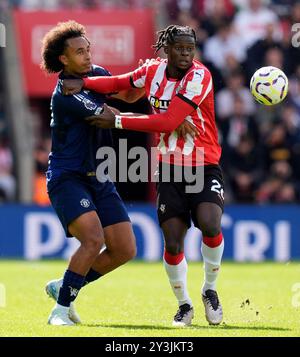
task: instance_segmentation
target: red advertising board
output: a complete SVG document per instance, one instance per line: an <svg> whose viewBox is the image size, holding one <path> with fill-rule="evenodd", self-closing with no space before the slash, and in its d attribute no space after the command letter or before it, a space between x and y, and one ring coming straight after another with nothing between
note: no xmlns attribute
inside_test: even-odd
<svg viewBox="0 0 300 357"><path fill-rule="evenodd" d="M14 11L14 17L18 48L20 56L20 61L24 75L25 87L27 94L32 97L43 97L51 95L56 81L57 75L46 75L39 67L41 60L41 41L46 32L58 23L63 21L74 20L82 24L86 27L88 37L91 42L91 46L93 58L93 63L98 64L108 69L114 74L124 73L132 70L136 67L139 58L148 58L154 55L151 46L153 44L155 31L154 26L153 13L148 10L125 11L125 10L107 10L105 11L69 11L47 12L30 12Z"/></svg>

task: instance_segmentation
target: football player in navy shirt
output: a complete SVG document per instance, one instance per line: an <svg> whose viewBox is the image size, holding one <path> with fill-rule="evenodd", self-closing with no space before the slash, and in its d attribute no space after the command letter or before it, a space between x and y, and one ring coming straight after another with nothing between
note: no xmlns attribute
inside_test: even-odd
<svg viewBox="0 0 300 357"><path fill-rule="evenodd" d="M106 76L111 74L102 67L92 65L90 47L90 42L86 37L84 27L73 20L59 24L48 32L43 39L42 56L42 68L48 73L59 73L59 78L51 99L51 106L52 116L51 120L52 148L49 157L49 166L46 174L48 191L51 202L64 228L67 237L76 237L81 244L71 258L63 279L54 280L49 282L46 287L47 294L55 300L56 304L49 317L48 323L52 325L73 325L80 322L73 303L80 289L86 284L115 269L133 258L136 253L135 238L130 220L125 207L112 181L98 182L96 175L97 164L96 153L99 147L111 146L111 133L109 129L100 129L89 124L84 118L99 114L106 99L105 95L86 90L71 96L62 96L62 80L66 78L82 78L86 76ZM113 96L131 103L141 97L142 91L129 90Z"/></svg>

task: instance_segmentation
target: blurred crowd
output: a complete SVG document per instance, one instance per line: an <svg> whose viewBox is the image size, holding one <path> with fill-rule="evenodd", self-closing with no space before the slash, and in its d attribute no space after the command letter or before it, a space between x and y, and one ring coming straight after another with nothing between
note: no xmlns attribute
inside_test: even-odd
<svg viewBox="0 0 300 357"><path fill-rule="evenodd" d="M4 82L0 81L0 202L10 202L15 200L16 194L16 182L14 173L13 160L13 156L11 148L9 144L9 140L8 127L6 119L4 113L4 97L3 83ZM1 57L0 58L0 66L2 66Z"/></svg>
<svg viewBox="0 0 300 357"><path fill-rule="evenodd" d="M151 2L144 0L3 0L2 5L18 7L24 10L36 10L116 8L142 8L154 6L166 14L165 25L176 23L193 27L198 35L197 58L206 64L212 72L216 96L216 114L221 143L223 148L222 164L225 174L227 202L252 203L294 203L300 200L300 48L292 46L292 25L300 22L300 1L283 0L156 0ZM257 104L253 99L248 88L249 80L257 68L269 65L281 68L289 78L289 94L283 104L269 107ZM14 196L15 184L12 173L12 156L5 141L1 139L1 101L0 104L0 200L4 195L8 201ZM43 179L43 172L47 164L47 156L50 149L50 139L43 139L38 143L35 154L37 169L36 180ZM47 197L37 191L34 202L47 203Z"/></svg>
<svg viewBox="0 0 300 357"><path fill-rule="evenodd" d="M300 157L300 48L292 46L292 25L300 22L300 1L216 0L186 1L172 0L167 2L169 21L191 26L196 30L198 39L198 58L209 67L213 75L216 94L216 115L223 150L222 161L225 175L227 202L252 203L292 203L300 201L300 171L299 167ZM253 73L262 66L274 66L283 70L289 78L290 90L287 98L282 105L267 107L256 103L250 94L248 84Z"/></svg>
<svg viewBox="0 0 300 357"><path fill-rule="evenodd" d="M25 10L29 11L36 10L44 10L49 11L53 10L76 9L111 9L120 8L124 9L139 8L144 8L153 6L153 0L151 3L147 0L2 0L4 6L11 6ZM155 0L157 3L164 2L164 1Z"/></svg>

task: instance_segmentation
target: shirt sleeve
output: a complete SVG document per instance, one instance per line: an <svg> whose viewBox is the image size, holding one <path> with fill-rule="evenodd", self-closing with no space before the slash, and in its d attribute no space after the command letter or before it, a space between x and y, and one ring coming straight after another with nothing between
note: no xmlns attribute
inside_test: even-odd
<svg viewBox="0 0 300 357"><path fill-rule="evenodd" d="M143 66L135 70L132 74L132 84L137 88L143 88L145 85L146 76L147 72L147 65L144 64Z"/></svg>
<svg viewBox="0 0 300 357"><path fill-rule="evenodd" d="M119 118L121 121L121 127L125 129L141 131L162 133L163 132L171 132L177 128L184 120L184 119L194 111L194 108L190 104L185 101L183 101L176 95L171 101L167 111L164 113L140 116L136 117L132 116L128 117L120 115Z"/></svg>
<svg viewBox="0 0 300 357"><path fill-rule="evenodd" d="M94 65L93 64L92 76L112 76L112 75L106 68Z"/></svg>
<svg viewBox="0 0 300 357"><path fill-rule="evenodd" d="M92 100L83 94L83 92L70 96L65 96L61 98L60 105L62 105L63 110L65 114L69 114L79 119L89 117L87 116L99 115L102 110L102 106Z"/></svg>
<svg viewBox="0 0 300 357"><path fill-rule="evenodd" d="M131 77L133 86L137 88L144 88L145 86L146 79L149 69L153 64L156 60L154 59L150 59L152 60L148 60L148 62L144 63L143 66L142 66L138 68L133 72Z"/></svg>
<svg viewBox="0 0 300 357"><path fill-rule="evenodd" d="M210 72L206 69L195 69L187 74L187 75L182 88L177 94L181 99L185 101L191 105L196 109L201 103L205 99L212 89L212 78Z"/></svg>

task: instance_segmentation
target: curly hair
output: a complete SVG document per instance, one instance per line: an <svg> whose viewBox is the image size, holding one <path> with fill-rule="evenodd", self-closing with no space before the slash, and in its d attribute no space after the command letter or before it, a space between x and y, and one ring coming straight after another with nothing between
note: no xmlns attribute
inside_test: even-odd
<svg viewBox="0 0 300 357"><path fill-rule="evenodd" d="M194 38L194 39L196 43L196 36L195 32L192 28L188 26L171 25L166 28L157 32L158 36L158 39L156 43L152 46L155 50L155 52L158 52L160 48L167 45L168 44L174 44L175 40L174 37L177 36L190 36Z"/></svg>
<svg viewBox="0 0 300 357"><path fill-rule="evenodd" d="M49 73L54 73L59 72L64 69L63 63L59 60L59 56L63 54L65 49L67 46L66 41L71 38L82 37L86 38L85 34L85 30L84 26L74 21L70 21L58 23L56 27L52 28L44 37L42 41L42 48L41 53L42 59L41 68Z"/></svg>

